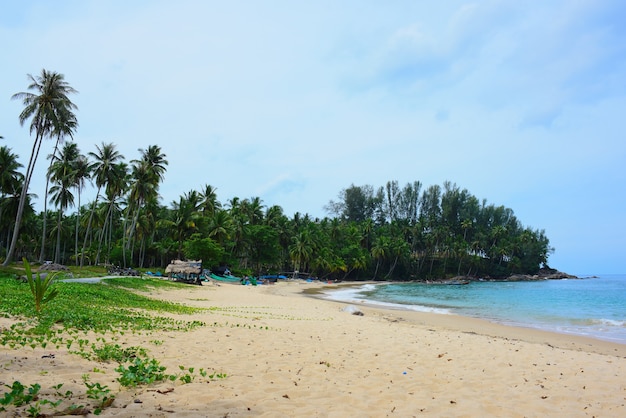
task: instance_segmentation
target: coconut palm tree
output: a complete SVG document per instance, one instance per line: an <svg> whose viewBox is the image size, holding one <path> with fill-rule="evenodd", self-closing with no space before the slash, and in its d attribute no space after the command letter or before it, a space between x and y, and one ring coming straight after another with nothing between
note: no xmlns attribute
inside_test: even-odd
<svg viewBox="0 0 626 418"><path fill-rule="evenodd" d="M78 199L76 219L75 230L75 261L77 266L79 265L78 252L79 222L81 218L80 214L81 208L81 195L86 182L91 179L91 165L88 160L84 155L79 154L77 158L74 162L74 170L73 187L75 187L77 191Z"/></svg>
<svg viewBox="0 0 626 418"><path fill-rule="evenodd" d="M180 197L178 202L172 202L172 219L162 220L160 225L169 229L169 235L174 241L178 243L177 256L180 260L182 256L182 250L184 243L197 229L197 224L196 222L200 215L199 210L201 199L198 193L192 190Z"/></svg>
<svg viewBox="0 0 626 418"><path fill-rule="evenodd" d="M230 239L233 231L234 226L232 218L229 212L225 210L218 210L213 218L209 224L208 229L208 236L213 239L217 241L221 246L224 246L227 239Z"/></svg>
<svg viewBox="0 0 626 418"><path fill-rule="evenodd" d="M128 198L128 203L126 211L124 230L124 236L126 236L126 230L128 233L124 246L126 250L130 249L136 224L138 220L141 209L146 201L157 193L154 182L154 176L150 174L148 162L144 161L134 161L132 167L132 172L131 176L132 180L130 187ZM130 226L127 230L126 224L130 218L132 221Z"/></svg>
<svg viewBox="0 0 626 418"><path fill-rule="evenodd" d="M129 230L128 239L126 243L126 249L130 248L134 229L139 216L139 213L146 200L154 195L158 195L158 189L159 183L163 180L168 162L165 158L167 156L162 153L160 146L152 145L147 150L139 149L142 156L140 160L132 160L132 176L134 181L130 191L130 201L133 203L128 207L130 216L131 209L134 213L132 224Z"/></svg>
<svg viewBox="0 0 626 418"><path fill-rule="evenodd" d="M201 209L204 216L214 216L217 210L221 208L221 204L217 199L216 188L208 184L204 186L204 189L201 193Z"/></svg>
<svg viewBox="0 0 626 418"><path fill-rule="evenodd" d="M96 264L99 262L100 254L104 239L108 230L108 236L112 237L114 214L119 211L118 202L119 198L124 195L128 187L130 179L128 169L128 164L121 162L113 165L107 177L107 181L105 189L105 194L108 201L103 229L100 236L96 258ZM107 247L110 251L111 244L111 240L109 237ZM109 252L107 252L106 261L109 259Z"/></svg>
<svg viewBox="0 0 626 418"><path fill-rule="evenodd" d="M308 229L304 229L293 237L292 243L289 248L289 254L294 266L294 272L300 271L304 267L305 269L311 260L314 252L314 242Z"/></svg>
<svg viewBox="0 0 626 418"><path fill-rule="evenodd" d="M47 213L47 207L49 187L50 178L49 177L50 168L57 157L57 154L59 147L63 142L66 135L73 137L73 134L78 125L74 113L64 110L59 113L59 122L55 125L52 135L57 137L53 153L49 156L50 162L46 176L46 182L44 198L44 214ZM45 254L45 248L47 225L47 216L44 216L43 219L41 245L39 258L39 262L43 262Z"/></svg>
<svg viewBox="0 0 626 418"><path fill-rule="evenodd" d="M50 188L51 198L51 203L53 203L58 207L56 252L55 253L54 262L59 264L60 260L61 234L62 227L61 227L63 212L69 207L74 205L74 196L70 190L75 184L75 163L79 155L78 146L73 142L65 145L59 155L58 160L53 163L48 174L50 179L54 185Z"/></svg>
<svg viewBox="0 0 626 418"><path fill-rule="evenodd" d="M82 247L80 265L83 266L87 240L91 232L93 217L100 195L101 190L113 179L115 166L123 157L117 150L115 145L112 143L105 144L104 141L101 146L96 145L97 153L89 152L89 156L95 160L89 169L93 170L93 174L97 189L96 197L92 205L89 218L86 229Z"/></svg>
<svg viewBox="0 0 626 418"><path fill-rule="evenodd" d="M0 149L0 227L3 232L9 224L8 219L4 219L8 212L3 209L10 203L9 199L17 194L17 191L21 190L21 186L23 183L23 174L17 171L24 166L18 162L18 155L14 154L10 148L6 146L2 146Z"/></svg>
<svg viewBox="0 0 626 418"><path fill-rule="evenodd" d="M28 77L31 83L27 89L35 92L22 92L14 94L11 98L21 100L25 106L19 116L21 126L31 118L30 133L35 133L35 138L26 171L15 222L13 234L8 252L3 265L8 265L12 260L17 242L30 182L32 177L43 139L51 135L60 126L62 121L73 119L68 115L73 115L73 111L78 108L71 101L68 96L76 91L64 79L64 75L54 72L50 72L44 69L40 75L36 77L29 74Z"/></svg>
<svg viewBox="0 0 626 418"><path fill-rule="evenodd" d="M10 147L4 146L3 145L0 149L0 199L3 201L7 195L13 195L15 191L23 181L23 174L17 171L24 166L18 162L18 155L13 153ZM0 221L2 218L1 211L0 213Z"/></svg>

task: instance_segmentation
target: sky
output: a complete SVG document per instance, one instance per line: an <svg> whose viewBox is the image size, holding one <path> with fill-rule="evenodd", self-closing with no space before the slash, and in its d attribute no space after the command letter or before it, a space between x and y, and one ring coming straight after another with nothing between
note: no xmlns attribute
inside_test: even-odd
<svg viewBox="0 0 626 418"><path fill-rule="evenodd" d="M486 202L511 208L523 225L544 231L555 249L549 260L550 266L575 275L626 273L626 24L626 3L620 0L484 1L355 0L302 2L288 1L192 1L0 0L0 134L26 167L34 139L17 119L24 105L10 96L28 89L27 74L38 75L44 69L61 73L78 94L72 96L79 125L75 139L82 153L94 152L98 144L114 142L127 161L141 157L139 151L158 144L169 163L160 191L164 205L208 184L217 188L218 201L259 197L265 206L280 205L288 217L298 212L320 218L329 215L323 207L351 185L379 187L394 179L401 185L419 180L425 187L450 181ZM30 190L44 199L46 155L52 153L53 141L44 142ZM93 199L96 188L90 188L81 199Z"/></svg>

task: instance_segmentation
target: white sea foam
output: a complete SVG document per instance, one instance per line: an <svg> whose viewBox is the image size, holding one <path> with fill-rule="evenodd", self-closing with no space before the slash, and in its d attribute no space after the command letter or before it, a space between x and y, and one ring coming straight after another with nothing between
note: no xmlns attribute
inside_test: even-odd
<svg viewBox="0 0 626 418"><path fill-rule="evenodd" d="M410 305L372 300L366 298L363 294L365 292L374 290L377 285L371 284L367 284L359 287L351 287L338 290L332 290L325 293L324 296L326 299L344 302L366 304L372 306L376 306L389 309L405 310L443 314L452 314L448 309L431 307L419 305Z"/></svg>
<svg viewBox="0 0 626 418"><path fill-rule="evenodd" d="M622 320L602 319L595 319L590 322L595 325L602 325L612 327L626 327L626 321Z"/></svg>

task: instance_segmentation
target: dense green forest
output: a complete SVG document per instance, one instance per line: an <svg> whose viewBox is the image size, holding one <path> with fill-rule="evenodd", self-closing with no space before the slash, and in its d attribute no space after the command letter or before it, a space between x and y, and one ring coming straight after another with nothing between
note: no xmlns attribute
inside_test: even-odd
<svg viewBox="0 0 626 418"><path fill-rule="evenodd" d="M103 143L84 154L73 139L78 125L70 95L75 93L61 74L43 70L40 76L30 76L29 91L12 96L25 104L18 121L23 124L30 122L30 131L35 141L26 171L10 147L0 146L0 246L6 264L23 257L33 261L80 265L111 264L126 267L163 268L173 259L202 259L205 268L227 265L238 274L259 274L295 271L326 279L414 280L462 275L501 277L514 273L534 274L546 264L551 248L543 231L523 226L511 209L487 203L451 182L425 187L418 181L401 186L397 181L389 181L383 186L350 186L340 191L336 200L325 205L329 216L322 219L299 213L287 217L280 206L265 207L259 197L219 201L214 187L209 184L185 193L168 205L160 204L159 187L167 173L168 159L157 144L140 151L136 159L126 160L113 143ZM43 194L44 210L37 214L28 188L43 139L53 139L54 146L47 161L47 186ZM92 202L81 202L81 196L87 183L95 184L98 193Z"/></svg>

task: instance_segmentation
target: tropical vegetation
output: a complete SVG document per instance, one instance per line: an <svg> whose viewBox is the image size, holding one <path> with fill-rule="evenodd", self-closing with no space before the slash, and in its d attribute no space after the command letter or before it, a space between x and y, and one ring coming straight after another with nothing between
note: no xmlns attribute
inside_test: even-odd
<svg viewBox="0 0 626 418"><path fill-rule="evenodd" d="M6 266L16 257L78 266L109 265L156 269L165 267L172 259L202 259L205 268L224 266L239 274L258 274L296 272L325 279L413 280L463 275L500 277L515 273L533 274L546 265L552 250L544 231L525 226L516 218L512 209L488 203L451 182L425 187L418 181L401 185L393 179L380 186L353 184L339 192L338 197L326 205L327 217L316 218L298 212L289 217L279 205L266 207L260 197L235 198L220 203L215 186L207 184L186 192L168 205L162 204L159 189L167 172L168 160L158 144L139 150L139 157L129 160L120 153L114 143L101 143L85 154L74 140L78 124L69 95L76 93L60 74L43 70L39 77L30 76L29 92L14 94L25 106L18 120L23 124L30 119L30 132L35 136L32 153L24 174L16 155L6 146L0 147L0 247ZM50 156L43 212L36 213L28 188L39 151L44 138L56 139ZM94 201L82 202L81 196L87 183L93 184L97 191Z"/></svg>

